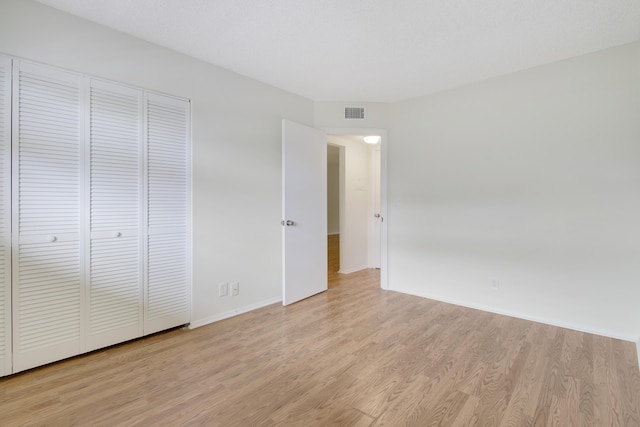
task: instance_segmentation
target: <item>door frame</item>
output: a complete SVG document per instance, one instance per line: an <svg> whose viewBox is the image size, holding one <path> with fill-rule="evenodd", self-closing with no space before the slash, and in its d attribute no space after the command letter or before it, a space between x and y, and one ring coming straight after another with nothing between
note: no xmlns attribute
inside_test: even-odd
<svg viewBox="0 0 640 427"><path fill-rule="evenodd" d="M388 138L386 129L372 128L319 128L328 135L343 136L379 135L381 137L380 146L380 207L382 219L381 225L380 248L380 283L382 289L389 289L388 274L387 228L388 224L387 201L387 152Z"/></svg>

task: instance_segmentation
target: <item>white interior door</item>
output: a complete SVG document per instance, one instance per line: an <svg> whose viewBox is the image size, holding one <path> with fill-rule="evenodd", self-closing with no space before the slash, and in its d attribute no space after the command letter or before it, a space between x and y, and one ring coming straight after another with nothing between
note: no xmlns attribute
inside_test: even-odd
<svg viewBox="0 0 640 427"><path fill-rule="evenodd" d="M326 136L322 131L292 122L283 119L282 131L283 138L283 305L287 305L327 290L327 153Z"/></svg>

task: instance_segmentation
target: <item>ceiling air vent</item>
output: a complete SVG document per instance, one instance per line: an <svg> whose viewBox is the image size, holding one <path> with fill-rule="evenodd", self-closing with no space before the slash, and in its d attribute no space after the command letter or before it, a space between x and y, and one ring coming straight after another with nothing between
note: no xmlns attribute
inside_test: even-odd
<svg viewBox="0 0 640 427"><path fill-rule="evenodd" d="M345 107L345 116L344 114L345 119L363 119L365 118L364 111L364 107Z"/></svg>

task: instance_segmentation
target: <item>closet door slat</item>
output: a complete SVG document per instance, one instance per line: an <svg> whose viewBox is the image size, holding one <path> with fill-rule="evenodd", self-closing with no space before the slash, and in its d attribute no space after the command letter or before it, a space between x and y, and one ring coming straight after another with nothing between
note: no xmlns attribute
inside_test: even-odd
<svg viewBox="0 0 640 427"><path fill-rule="evenodd" d="M83 88L81 76L33 64L15 61L13 71L14 117L13 136L13 264L13 367L16 372L78 354L82 351L81 332L83 321L83 245L81 240L83 149Z"/></svg>
<svg viewBox="0 0 640 427"><path fill-rule="evenodd" d="M143 110L142 91L100 81L92 81L90 92L90 228L91 232L88 303L88 328L87 351L139 337L143 331L143 298L142 221L143 199L142 160Z"/></svg>
<svg viewBox="0 0 640 427"><path fill-rule="evenodd" d="M190 171L190 121L189 102L151 94L147 97L147 191L148 195L147 286L145 297L145 335L190 322Z"/></svg>

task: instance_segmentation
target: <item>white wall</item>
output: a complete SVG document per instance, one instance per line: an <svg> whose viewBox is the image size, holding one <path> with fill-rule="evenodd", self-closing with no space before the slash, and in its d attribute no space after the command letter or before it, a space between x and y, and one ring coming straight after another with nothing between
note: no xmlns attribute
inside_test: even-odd
<svg viewBox="0 0 640 427"><path fill-rule="evenodd" d="M329 135L328 139L329 143L344 147L342 189L340 196L342 207L341 211L340 242L340 272L345 274L367 268L369 244L368 232L369 204L371 185L371 147L353 137Z"/></svg>
<svg viewBox="0 0 640 427"><path fill-rule="evenodd" d="M635 341L640 333L640 43L633 44L531 69L454 90L395 104L391 108L389 156L389 281L391 289ZM498 281L498 290L491 289L494 280Z"/></svg>
<svg viewBox="0 0 640 427"><path fill-rule="evenodd" d="M313 102L191 58L27 0L2 0L0 7L0 52L191 99L193 132L193 321L197 324L225 316L236 311L281 298L281 120L285 118L309 125L313 124ZM218 283L224 281L240 281L240 296L219 298L217 294Z"/></svg>
<svg viewBox="0 0 640 427"><path fill-rule="evenodd" d="M336 146L328 145L327 148L328 153L327 157L328 161L327 166L327 202L328 234L340 234L340 212L339 208L340 204L340 188L339 183L340 179L340 164L339 160L340 156L340 148Z"/></svg>

